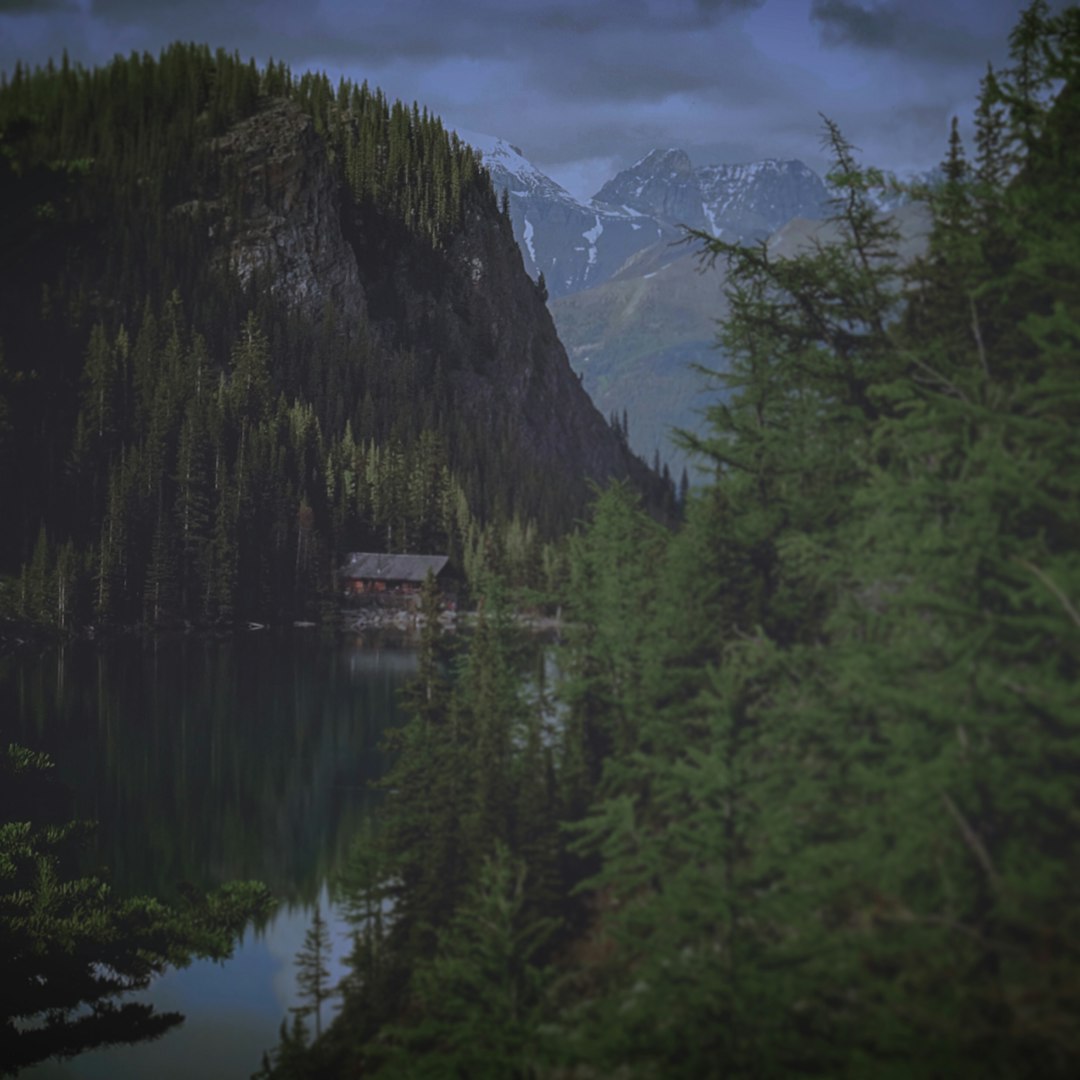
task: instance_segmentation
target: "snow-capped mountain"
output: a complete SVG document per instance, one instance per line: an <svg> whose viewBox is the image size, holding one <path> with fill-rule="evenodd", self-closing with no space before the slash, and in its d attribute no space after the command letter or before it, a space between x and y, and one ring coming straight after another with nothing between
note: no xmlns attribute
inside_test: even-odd
<svg viewBox="0 0 1080 1080"><path fill-rule="evenodd" d="M697 170L702 197L703 212L708 221L708 230L727 239L738 237L747 240L763 238L796 217L820 219L830 212L828 191L820 177L800 161L768 159L747 164L705 166Z"/></svg>
<svg viewBox="0 0 1080 1080"><path fill-rule="evenodd" d="M684 151L677 149L656 149L606 183L594 196L594 202L604 205L623 208L624 212L636 212L656 217L672 224L683 224L693 227L705 227L700 188L690 159Z"/></svg>
<svg viewBox="0 0 1080 1080"><path fill-rule="evenodd" d="M576 207L581 205L568 192L552 179L540 171L526 158L518 147L501 138L457 128L458 137L482 153L484 164L491 172L496 192L508 187L512 198L527 198L565 204Z"/></svg>
<svg viewBox="0 0 1080 1080"><path fill-rule="evenodd" d="M523 156L521 150L504 140L458 129L459 136L482 153L485 166L490 170L496 192L508 191L513 228L528 272L535 278L542 272L551 298L587 288L611 277L627 259L643 248L664 239L677 237L675 230L633 210L580 202Z"/></svg>
<svg viewBox="0 0 1080 1080"><path fill-rule="evenodd" d="M828 191L819 176L799 161L765 160L748 164L714 165L695 168L684 150L655 150L605 184L593 199L599 204L614 205L655 216L663 221L703 229L732 240L753 240L765 237L794 217L821 218L828 213Z"/></svg>
<svg viewBox="0 0 1080 1080"><path fill-rule="evenodd" d="M662 262L667 246L683 238L682 225L704 229L728 239L749 241L763 238L795 217L818 219L828 214L828 192L819 176L799 161L767 160L749 164L694 167L688 155L680 149L656 149L607 182L588 203L580 201L534 166L516 146L502 139L459 129L458 135L480 151L497 192L507 191L515 234L528 272L535 278L542 272L552 299L598 285L614 277L629 260L646 248L658 248ZM675 259L682 251L674 246L669 257Z"/></svg>

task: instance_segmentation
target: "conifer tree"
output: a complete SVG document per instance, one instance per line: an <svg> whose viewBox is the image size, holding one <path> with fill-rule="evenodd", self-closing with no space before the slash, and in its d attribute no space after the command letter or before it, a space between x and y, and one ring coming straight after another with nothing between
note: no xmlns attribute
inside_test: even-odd
<svg viewBox="0 0 1080 1080"><path fill-rule="evenodd" d="M409 691L407 702L425 724L446 724L449 690L446 672L447 650L442 629L442 603L440 589L430 568L421 589L419 613L422 621L417 672Z"/></svg>
<svg viewBox="0 0 1080 1080"><path fill-rule="evenodd" d="M459 1075L482 1078L534 1076L545 1056L539 1022L545 1008L544 993L551 974L532 962L555 928L553 920L529 919L526 914L526 869L499 843L484 862L469 895L442 937L436 955L419 965L411 983L419 1021L408 1027L399 1026L389 1033L398 1045L390 1050L380 1073L387 1076L436 1077Z"/></svg>
<svg viewBox="0 0 1080 1080"><path fill-rule="evenodd" d="M299 1017L315 1016L315 1037L320 1038L322 1031L322 1004L334 996L334 990L329 984L330 975L328 965L331 949L329 928L317 904L311 924L305 935L304 945L297 955L297 982L299 995L304 1004L290 1009Z"/></svg>
<svg viewBox="0 0 1080 1080"><path fill-rule="evenodd" d="M510 632L501 583L490 577L485 583L473 637L455 688L453 704L454 722L464 742L466 775L472 791L472 802L463 821L463 842L471 853L487 850L495 840L507 842L511 807L511 765L514 741L520 731L522 709L516 677L510 665L508 651Z"/></svg>
<svg viewBox="0 0 1080 1080"><path fill-rule="evenodd" d="M201 406L196 399L190 399L180 431L177 454L175 512L178 535L180 603L184 610L191 610L202 593L209 571L211 559L210 496L206 450L207 435Z"/></svg>

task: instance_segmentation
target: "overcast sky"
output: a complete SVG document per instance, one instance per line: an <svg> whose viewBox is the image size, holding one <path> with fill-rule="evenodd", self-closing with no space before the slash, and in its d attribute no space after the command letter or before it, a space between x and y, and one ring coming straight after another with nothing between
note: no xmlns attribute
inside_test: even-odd
<svg viewBox="0 0 1080 1080"><path fill-rule="evenodd" d="M72 60L95 64L134 49L154 52L176 39L202 41L258 58L285 59L295 73L311 67L381 86L388 95L428 105L450 125L504 137L574 194L586 198L614 173L656 146L682 146L697 165L792 156L822 170L819 110L837 121L868 163L902 172L930 167L942 158L950 116L969 118L985 64L1007 62L1007 36L1024 4L1019 0L304 0L0 0L0 67L9 73L17 60L37 64L67 49Z"/></svg>

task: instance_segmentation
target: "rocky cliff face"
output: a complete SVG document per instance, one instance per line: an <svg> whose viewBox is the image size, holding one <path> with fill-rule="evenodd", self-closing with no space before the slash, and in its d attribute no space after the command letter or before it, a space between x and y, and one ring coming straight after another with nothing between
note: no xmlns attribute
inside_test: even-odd
<svg viewBox="0 0 1080 1080"><path fill-rule="evenodd" d="M438 251L370 208L352 210L308 117L290 102L276 101L217 140L222 169L242 174L247 197L239 214L213 200L203 204L217 243L216 260L246 283L255 279L304 317L319 318L329 303L346 333L365 325L391 348L412 350L439 369L451 399L446 402L476 431L502 438L508 455L568 489L582 492L585 480L633 476L642 483L650 483L647 471L631 456L593 404L569 364L539 290L527 274L511 231L492 207L473 200L461 228L444 251Z"/></svg>
<svg viewBox="0 0 1080 1080"><path fill-rule="evenodd" d="M341 229L343 196L309 116L285 100L276 100L214 141L221 174L240 180L244 196L241 206L230 206L221 198L204 199L177 209L206 217L208 232L217 241L214 258L220 268L236 275L246 287L254 280L265 284L275 296L307 318L319 317L328 303L347 319L358 319L365 308L355 257Z"/></svg>

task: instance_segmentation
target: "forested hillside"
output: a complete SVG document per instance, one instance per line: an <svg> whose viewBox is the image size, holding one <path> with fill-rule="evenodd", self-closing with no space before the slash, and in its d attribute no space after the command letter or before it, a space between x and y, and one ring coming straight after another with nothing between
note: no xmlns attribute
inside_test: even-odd
<svg viewBox="0 0 1080 1080"><path fill-rule="evenodd" d="M5 600L21 617L67 628L93 620L164 622L315 614L332 593L332 572L343 550L449 551L460 573L495 565L525 579L539 575L541 541L565 528L584 506L587 480L631 475L645 487L654 483L590 403L568 366L537 289L529 282L479 157L424 110L387 101L379 91L310 74L296 78L280 63L262 69L206 47L176 45L156 59L138 54L92 71L69 65L16 71L0 88L0 197L4 205L0 278L0 498L5 508L0 568L20 576ZM657 505L672 496L652 486Z"/></svg>
<svg viewBox="0 0 1080 1080"><path fill-rule="evenodd" d="M351 903L356 946L338 1020L313 1046L299 1013L267 1066L274 1076L1040 1078L1080 1074L1080 443L1080 194L1080 9L1055 14L1034 2L1012 33L1012 67L985 77L971 149L952 133L927 254L906 267L868 195L875 181L832 122L824 131L835 160L837 244L782 259L701 236L707 257L729 262L730 312L723 334L731 401L715 408L697 450L714 472L674 536L657 526L623 484L605 491L573 546L567 596L572 626L556 708L542 679L517 680L494 593L466 657L449 666L430 633L377 834L360 845L343 889ZM303 958L310 1007L324 1006L314 930Z"/></svg>

